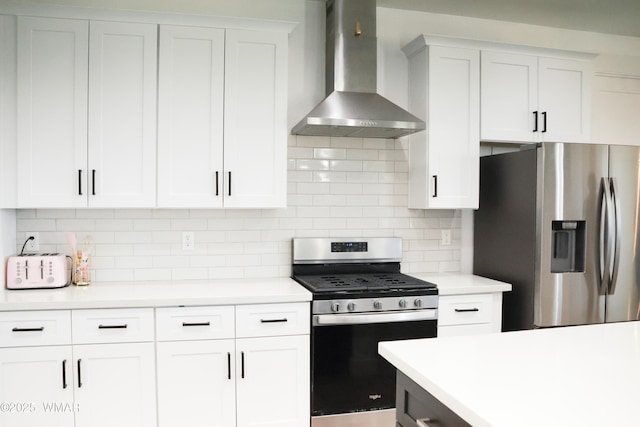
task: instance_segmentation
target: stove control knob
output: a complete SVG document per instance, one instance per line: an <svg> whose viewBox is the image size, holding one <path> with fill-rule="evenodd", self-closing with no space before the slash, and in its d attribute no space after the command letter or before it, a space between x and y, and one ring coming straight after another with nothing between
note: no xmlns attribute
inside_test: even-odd
<svg viewBox="0 0 640 427"><path fill-rule="evenodd" d="M331 310L334 312L339 312L340 310L340 304L337 302L333 302L331 305Z"/></svg>
<svg viewBox="0 0 640 427"><path fill-rule="evenodd" d="M349 302L347 306L348 311L354 311L356 308L356 303L352 302Z"/></svg>
<svg viewBox="0 0 640 427"><path fill-rule="evenodd" d="M379 301L374 301L373 303L373 307L376 309L382 309L382 303Z"/></svg>
<svg viewBox="0 0 640 427"><path fill-rule="evenodd" d="M420 298L416 298L414 301L414 306L419 308L422 307L423 303L421 299Z"/></svg>
<svg viewBox="0 0 640 427"><path fill-rule="evenodd" d="M399 302L399 307L404 308L406 308L408 304L406 300L407 299L401 299Z"/></svg>

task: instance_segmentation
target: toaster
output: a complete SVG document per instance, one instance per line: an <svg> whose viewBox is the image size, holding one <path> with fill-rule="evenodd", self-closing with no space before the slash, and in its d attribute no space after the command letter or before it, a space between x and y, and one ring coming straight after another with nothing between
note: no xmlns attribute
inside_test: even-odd
<svg viewBox="0 0 640 427"><path fill-rule="evenodd" d="M6 272L6 289L35 289L58 288L64 287L70 284L70 258L63 254L55 253L37 253L12 256L8 258Z"/></svg>

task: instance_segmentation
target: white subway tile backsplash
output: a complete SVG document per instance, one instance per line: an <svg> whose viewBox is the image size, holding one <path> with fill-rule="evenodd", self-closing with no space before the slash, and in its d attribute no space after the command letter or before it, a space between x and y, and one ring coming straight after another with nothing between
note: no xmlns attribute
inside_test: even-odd
<svg viewBox="0 0 640 427"><path fill-rule="evenodd" d="M80 245L86 237L91 239L95 255L93 259L94 281L185 280L291 276L291 239L295 237L353 237L397 236L403 239L403 272L460 271L461 211L408 209L408 143L406 138L400 140L288 136L288 207L284 209L26 209L17 212L17 241L22 244L25 231L40 232L41 249L69 253L65 231L75 232ZM182 249L182 231L194 231L195 248L188 251ZM441 229L449 229L453 232L451 246L441 246Z"/></svg>

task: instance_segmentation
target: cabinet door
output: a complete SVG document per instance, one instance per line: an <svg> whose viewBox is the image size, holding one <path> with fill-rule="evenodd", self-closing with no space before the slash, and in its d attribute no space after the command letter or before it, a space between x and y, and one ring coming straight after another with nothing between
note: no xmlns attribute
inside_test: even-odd
<svg viewBox="0 0 640 427"><path fill-rule="evenodd" d="M309 425L310 403L310 368L309 335L236 339L237 411L237 427L261 426L302 427Z"/></svg>
<svg viewBox="0 0 640 427"><path fill-rule="evenodd" d="M223 159L224 55L224 30L220 29L163 25L160 29L159 90L158 179L158 207L221 207L223 203L224 182ZM248 155L248 162L253 157Z"/></svg>
<svg viewBox="0 0 640 427"><path fill-rule="evenodd" d="M159 427L198 427L202 426L219 427L235 427L235 355L234 340L205 340L197 341L157 342Z"/></svg>
<svg viewBox="0 0 640 427"><path fill-rule="evenodd" d="M429 128L427 133L420 133L413 135L410 144L410 207L423 208L478 208L479 168L479 51L474 49L429 46L423 74L420 78L425 80L428 103L425 109L428 115Z"/></svg>
<svg viewBox="0 0 640 427"><path fill-rule="evenodd" d="M592 141L600 143L613 143L623 145L637 145L640 140L640 120L638 120L637 113L640 109L640 75L597 73L594 79L592 121L593 125Z"/></svg>
<svg viewBox="0 0 640 427"><path fill-rule="evenodd" d="M86 206L87 183L86 179L87 151L88 21L48 18L18 17L17 58L17 118L18 142L17 155L19 176L18 182L18 207L77 207Z"/></svg>
<svg viewBox="0 0 640 427"><path fill-rule="evenodd" d="M76 414L76 427L103 427L123 426L152 427L156 426L155 352L153 343L131 343L129 344L112 344L78 345L73 347L75 378L75 400L80 410Z"/></svg>
<svg viewBox="0 0 640 427"><path fill-rule="evenodd" d="M546 58L539 58L539 110L546 113L546 125L542 123L541 139L545 141L564 142L590 142L590 95L591 63L586 61Z"/></svg>
<svg viewBox="0 0 640 427"><path fill-rule="evenodd" d="M72 356L70 346L49 346L45 347L24 347L0 349L0 402L3 406L0 412L0 426L7 427L41 426L60 427L72 427L74 422L74 413L79 408L74 404L73 387Z"/></svg>
<svg viewBox="0 0 640 427"><path fill-rule="evenodd" d="M539 134L534 131L536 125L534 113L537 109L538 99L538 58L534 56L488 51L481 52L481 139L489 141L528 142L536 142Z"/></svg>
<svg viewBox="0 0 640 427"><path fill-rule="evenodd" d="M138 24L92 21L90 25L89 98L89 150L88 154L89 206L100 207L155 207L156 145L156 122L157 28L156 24Z"/></svg>
<svg viewBox="0 0 640 427"><path fill-rule="evenodd" d="M224 151L225 185L224 190L226 207L284 207L286 203L286 172L287 128L286 120L288 55L287 50L287 34L274 32L262 32L242 30L226 30L225 85Z"/></svg>

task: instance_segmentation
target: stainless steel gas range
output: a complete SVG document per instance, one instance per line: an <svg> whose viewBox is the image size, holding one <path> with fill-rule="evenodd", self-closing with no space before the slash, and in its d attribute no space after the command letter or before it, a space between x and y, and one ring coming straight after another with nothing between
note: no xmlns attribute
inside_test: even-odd
<svg viewBox="0 0 640 427"><path fill-rule="evenodd" d="M398 238L300 238L293 240L293 278L312 292L311 365L311 405L312 427L373 427L395 425L395 369L377 353L379 341L435 337L437 329L438 290L436 285L401 273L402 241Z"/></svg>

